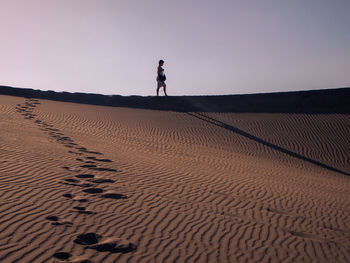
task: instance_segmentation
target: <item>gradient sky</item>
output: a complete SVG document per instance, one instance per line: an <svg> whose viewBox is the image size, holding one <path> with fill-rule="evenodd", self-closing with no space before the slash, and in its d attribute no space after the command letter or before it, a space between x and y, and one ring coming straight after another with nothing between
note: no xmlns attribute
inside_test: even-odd
<svg viewBox="0 0 350 263"><path fill-rule="evenodd" d="M350 86L350 0L140 0L0 0L0 38L0 85L6 85L46 90L128 95L154 95L156 87L156 69L159 59L164 59L169 95L216 95L333 88Z"/></svg>

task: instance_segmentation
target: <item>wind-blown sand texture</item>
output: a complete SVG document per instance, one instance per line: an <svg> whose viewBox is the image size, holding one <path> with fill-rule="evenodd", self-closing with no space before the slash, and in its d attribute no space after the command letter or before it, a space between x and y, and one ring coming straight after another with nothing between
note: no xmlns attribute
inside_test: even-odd
<svg viewBox="0 0 350 263"><path fill-rule="evenodd" d="M312 114L180 112L108 107L23 98L0 95L0 262L350 262L350 114Z"/></svg>

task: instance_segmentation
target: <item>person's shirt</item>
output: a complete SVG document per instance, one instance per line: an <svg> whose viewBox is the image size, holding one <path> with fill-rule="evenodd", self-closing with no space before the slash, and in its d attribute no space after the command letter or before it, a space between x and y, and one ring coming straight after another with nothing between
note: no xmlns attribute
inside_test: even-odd
<svg viewBox="0 0 350 263"><path fill-rule="evenodd" d="M158 72L157 77L157 81L164 81L162 80L165 75L164 73L164 69L160 66L158 66L157 74Z"/></svg>
<svg viewBox="0 0 350 263"><path fill-rule="evenodd" d="M158 75L163 76L164 76L164 69L160 66L158 66L158 71L157 69Z"/></svg>

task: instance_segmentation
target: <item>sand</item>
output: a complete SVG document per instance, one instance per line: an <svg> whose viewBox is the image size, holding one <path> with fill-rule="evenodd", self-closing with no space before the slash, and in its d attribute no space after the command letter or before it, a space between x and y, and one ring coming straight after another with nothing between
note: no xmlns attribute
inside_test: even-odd
<svg viewBox="0 0 350 263"><path fill-rule="evenodd" d="M0 95L0 262L350 262L350 114L323 114L179 112L97 106Z"/></svg>

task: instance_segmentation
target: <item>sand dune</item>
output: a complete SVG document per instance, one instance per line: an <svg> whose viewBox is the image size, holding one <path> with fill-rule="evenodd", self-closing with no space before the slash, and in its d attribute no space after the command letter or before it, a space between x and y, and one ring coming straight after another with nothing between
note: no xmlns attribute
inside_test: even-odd
<svg viewBox="0 0 350 263"><path fill-rule="evenodd" d="M97 106L0 95L0 228L0 262L350 262L350 146L350 114L237 113L227 112L179 112Z"/></svg>

